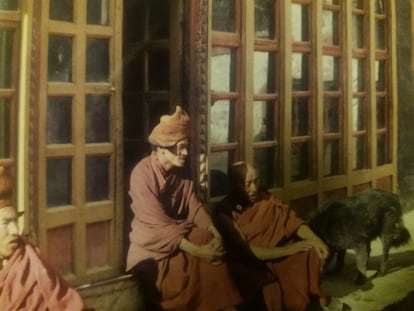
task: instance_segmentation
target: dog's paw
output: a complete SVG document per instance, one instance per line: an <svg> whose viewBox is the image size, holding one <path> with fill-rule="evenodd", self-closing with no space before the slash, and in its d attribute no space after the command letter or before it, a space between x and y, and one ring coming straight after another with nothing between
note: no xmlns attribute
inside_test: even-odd
<svg viewBox="0 0 414 311"><path fill-rule="evenodd" d="M385 276L386 272L386 269L384 268L379 268L381 269L377 270L376 275L377 277L381 277Z"/></svg>
<svg viewBox="0 0 414 311"><path fill-rule="evenodd" d="M360 272L358 272L353 281L355 285L361 285L365 284L366 280L367 282L367 277L363 274Z"/></svg>

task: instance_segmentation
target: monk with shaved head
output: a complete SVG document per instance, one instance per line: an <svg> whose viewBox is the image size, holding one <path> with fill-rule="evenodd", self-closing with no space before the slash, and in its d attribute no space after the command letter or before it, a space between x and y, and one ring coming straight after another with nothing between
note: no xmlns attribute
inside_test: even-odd
<svg viewBox="0 0 414 311"><path fill-rule="evenodd" d="M12 204L11 197L11 192L12 184L10 175L7 172L6 168L0 165L0 310L5 311L24 310L28 311L65 310L78 311L83 310L87 310L79 294L69 286L40 255L38 250L34 245L27 241L19 234L18 218L22 213L18 213Z"/></svg>
<svg viewBox="0 0 414 311"><path fill-rule="evenodd" d="M224 245L229 257L238 264L234 265L233 274L244 297L261 286L262 297L268 310L276 311L281 310L295 311L316 310L346 310L350 308L335 298L326 298L320 290L320 278L321 264L328 255L328 249L324 242L306 225L304 221L296 216L294 211L264 189L259 188L259 177L255 169L249 164L245 162L237 162L232 165L229 176L231 192L222 202L215 207L213 217L216 227L222 235ZM250 282L246 284L245 279L237 270L245 264L243 269L249 271L248 267L257 267L259 262L264 263L273 277L257 278L261 283ZM255 304L261 296L255 295L247 298L253 300L249 304Z"/></svg>

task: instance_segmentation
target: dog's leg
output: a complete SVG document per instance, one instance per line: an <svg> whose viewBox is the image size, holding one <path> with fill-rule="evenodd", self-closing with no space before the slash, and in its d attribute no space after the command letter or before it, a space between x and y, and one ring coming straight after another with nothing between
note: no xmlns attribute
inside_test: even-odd
<svg viewBox="0 0 414 311"><path fill-rule="evenodd" d="M381 234L380 238L381 238L383 254L381 263L380 267L378 271L378 276L384 276L387 269L387 265L389 257L389 253L394 237L398 236L398 232L397 228L399 228L401 221L397 212L394 207L389 207L391 209L384 214L383 225Z"/></svg>
<svg viewBox="0 0 414 311"><path fill-rule="evenodd" d="M337 274L338 274L342 271L344 264L344 260L346 252L346 250L344 249L339 249L341 250L337 250L336 261L336 265L334 269L334 273Z"/></svg>
<svg viewBox="0 0 414 311"><path fill-rule="evenodd" d="M387 265L389 257L390 244L388 240L389 239L384 239L383 237L381 238L382 244L383 254L381 264L378 272L378 276L384 276L386 272L387 268Z"/></svg>
<svg viewBox="0 0 414 311"><path fill-rule="evenodd" d="M366 243L362 243L357 245L355 249L356 260L357 270L357 274L355 278L354 279L354 283L358 285L360 285L364 284L367 278L366 276L366 272L368 260L370 249L370 245Z"/></svg>

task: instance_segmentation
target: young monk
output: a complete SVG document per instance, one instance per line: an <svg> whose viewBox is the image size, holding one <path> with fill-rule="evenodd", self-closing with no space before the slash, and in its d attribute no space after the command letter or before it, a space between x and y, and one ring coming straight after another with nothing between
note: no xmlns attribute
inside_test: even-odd
<svg viewBox="0 0 414 311"><path fill-rule="evenodd" d="M348 310L348 306L343 305L338 299L325 297L320 290L320 281L321 263L328 255L328 249L324 242L305 224L303 220L295 216L295 212L266 191L258 189L258 178L256 170L246 162L236 162L230 169L231 193L213 210L213 217L216 227L222 235L225 248L229 254L233 254L232 258L238 258L243 261L251 257L246 250L246 245L257 259L265 263L275 278L264 283L262 288L264 300L268 310L284 310L293 311L316 310ZM244 284L244 287L251 287L256 284Z"/></svg>
<svg viewBox="0 0 414 311"><path fill-rule="evenodd" d="M4 167L0 166L0 310L5 311L24 310L28 311L53 310L68 310L72 311L87 310L79 294L66 283L64 279L59 276L40 255L36 247L22 238L19 234L17 219L20 215L12 205L8 195L11 184L9 177L5 172Z"/></svg>
<svg viewBox="0 0 414 311"><path fill-rule="evenodd" d="M130 244L127 260L127 270L133 273L140 283L147 299L151 300L147 306L147 310L195 310L202 311L235 310L235 306L241 302L240 296L228 273L227 266L221 261L224 253L220 236L212 223L210 218L195 195L192 181L186 174L184 168L189 151L190 124L188 115L178 105L174 114L162 116L158 125L154 128L149 136L149 141L153 147L152 154L140 161L131 173L129 194L132 200L131 208L134 214L131 225ZM147 290L152 287L156 290L156 294Z"/></svg>

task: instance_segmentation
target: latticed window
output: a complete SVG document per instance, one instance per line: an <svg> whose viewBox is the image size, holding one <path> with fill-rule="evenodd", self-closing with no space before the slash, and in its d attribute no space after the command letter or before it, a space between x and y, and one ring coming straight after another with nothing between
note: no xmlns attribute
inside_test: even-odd
<svg viewBox="0 0 414 311"><path fill-rule="evenodd" d="M40 66L32 64L38 78L33 81L33 92L37 95L32 104L35 108L37 120L33 120L36 129L31 147L36 156L30 159L35 167L32 172L36 178L33 193L33 212L37 217L32 221L38 224L36 232L39 246L56 269L75 284L79 284L117 275L122 267L122 228L120 221L122 214L122 164L121 123L120 77L121 53L121 25L122 7L119 1L97 0L80 1L66 0L49 0L34 3L34 28L39 35L34 43L36 53L35 58L40 59Z"/></svg>
<svg viewBox="0 0 414 311"><path fill-rule="evenodd" d="M209 5L211 19L209 37L208 169L209 181L208 196L213 200L226 192L225 179L229 165L236 160L244 159L254 164L260 173L262 184L283 196L294 205L307 206L310 210L329 197L350 194L369 187L395 189L396 163L395 145L396 107L395 83L394 26L394 2L383 0L372 1L306 0L279 1L273 0L241 1L237 0L210 0Z"/></svg>
<svg viewBox="0 0 414 311"><path fill-rule="evenodd" d="M17 120L18 92L19 65L20 61L19 57L20 39L20 24L21 16L18 0L12 1L0 1L0 166L10 175L15 176L17 170L16 166L17 158L16 150L17 140Z"/></svg>

